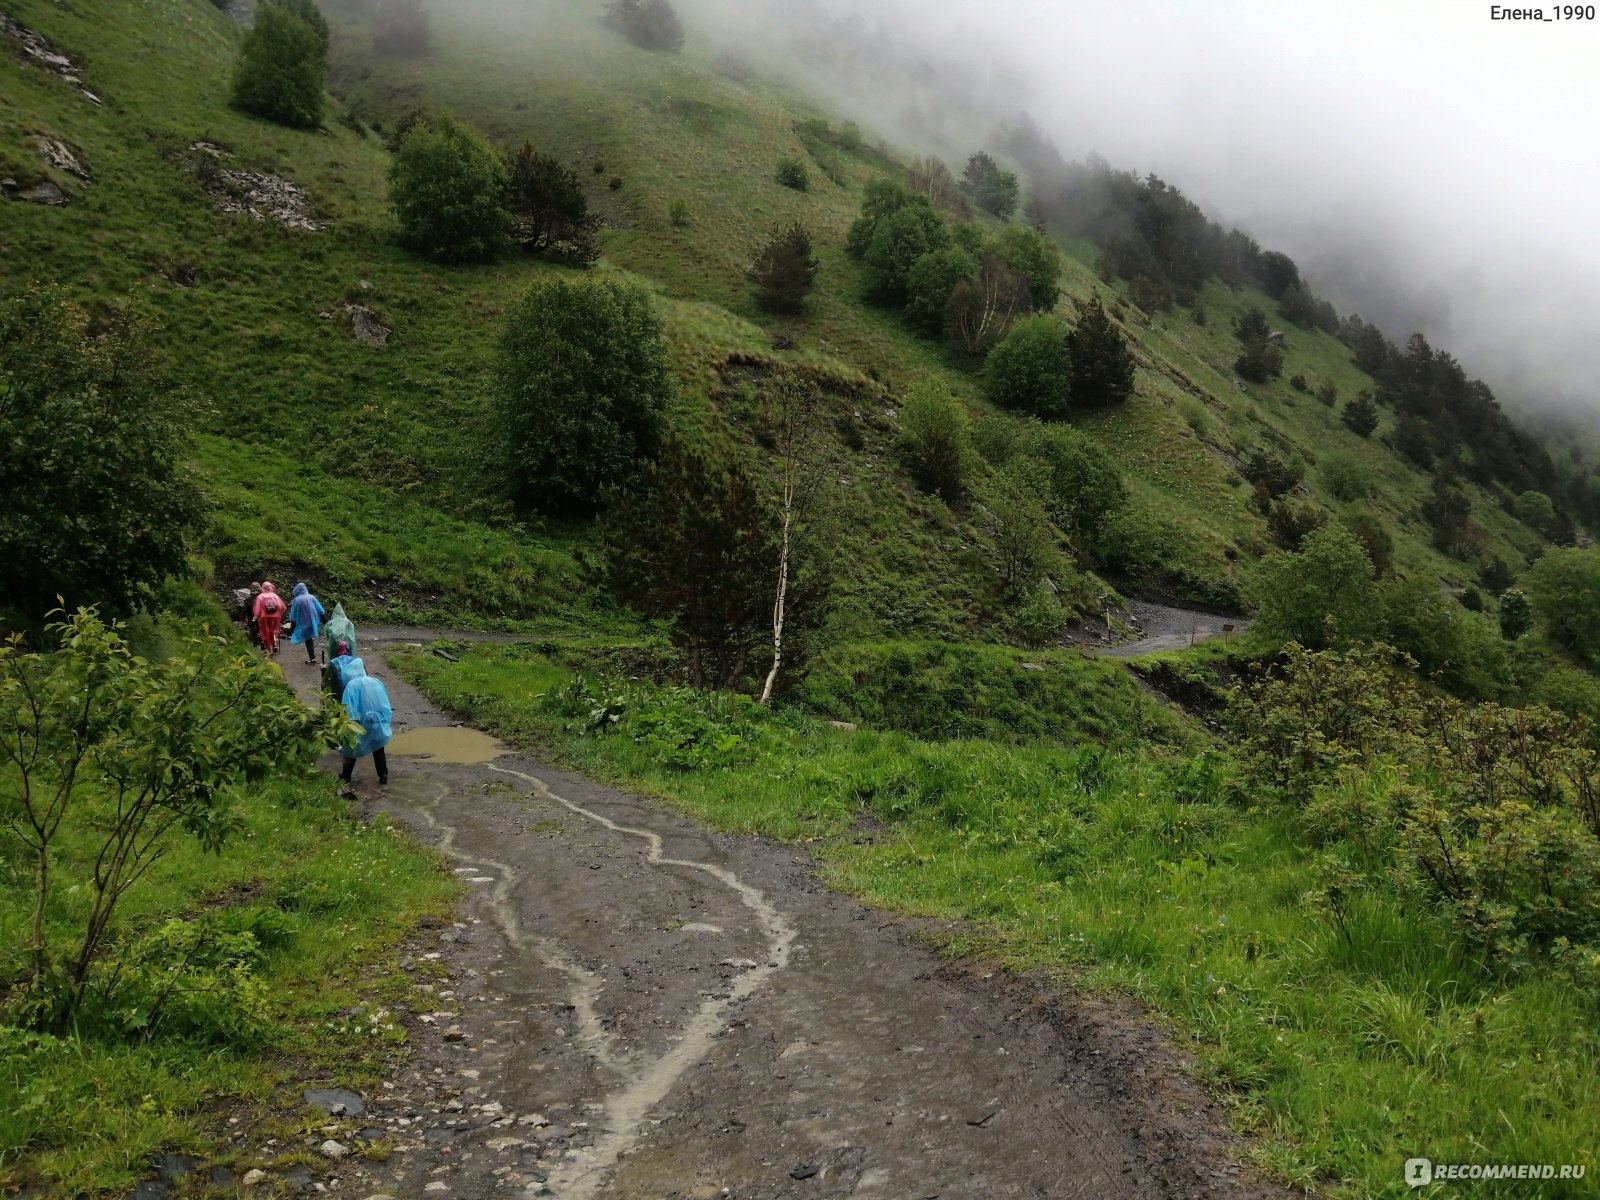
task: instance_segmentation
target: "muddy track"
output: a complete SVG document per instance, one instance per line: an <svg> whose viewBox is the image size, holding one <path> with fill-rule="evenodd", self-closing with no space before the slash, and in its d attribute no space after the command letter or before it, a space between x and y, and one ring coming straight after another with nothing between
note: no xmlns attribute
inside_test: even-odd
<svg viewBox="0 0 1600 1200"><path fill-rule="evenodd" d="M1139 637L1118 646L1090 651L1094 656L1128 658L1183 649L1220 637L1237 636L1249 628L1250 622L1242 618L1136 600L1128 605L1129 622L1139 630Z"/></svg>
<svg viewBox="0 0 1600 1200"><path fill-rule="evenodd" d="M862 1196L888 1200L1017 1197L1171 1198L1281 1196L1243 1171L1217 1111L1158 1032L1107 1003L1070 1001L980 965L942 961L917 935L930 927L873 912L819 885L809 856L793 847L711 834L657 804L550 769L514 751L481 753L483 736L461 730L388 669L377 641L363 655L388 686L397 712L390 785L380 793L368 761L356 773L356 801L371 815L382 809L453 860L470 893L458 923L412 965L434 1010L402 1013L411 1038L408 1059L380 1095L367 1096L366 1135L394 1146L386 1161L343 1160L317 1176L346 1195L408 1197L552 1196L570 1200L789 1200ZM307 694L315 685L313 670L285 649L284 672Z"/></svg>

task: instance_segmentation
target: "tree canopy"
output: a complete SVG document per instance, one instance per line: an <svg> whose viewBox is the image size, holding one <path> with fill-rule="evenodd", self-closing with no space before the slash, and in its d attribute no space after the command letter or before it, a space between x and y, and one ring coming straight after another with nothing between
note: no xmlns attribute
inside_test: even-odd
<svg viewBox="0 0 1600 1200"><path fill-rule="evenodd" d="M391 201L400 226L401 242L412 250L445 264L464 264L493 260L509 245L511 224L505 205L509 177L502 157L476 131L446 115L437 115L418 122L404 135L390 168Z"/></svg>

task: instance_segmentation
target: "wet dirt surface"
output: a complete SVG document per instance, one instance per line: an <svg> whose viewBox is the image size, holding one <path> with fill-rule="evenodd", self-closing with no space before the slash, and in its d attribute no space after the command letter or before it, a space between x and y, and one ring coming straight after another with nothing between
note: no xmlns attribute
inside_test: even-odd
<svg viewBox="0 0 1600 1200"><path fill-rule="evenodd" d="M1129 621L1143 636L1118 646L1090 651L1093 655L1105 657L1132 657L1184 649L1216 638L1238 636L1248 629L1250 622L1242 618L1136 600L1128 604Z"/></svg>
<svg viewBox="0 0 1600 1200"><path fill-rule="evenodd" d="M388 669L380 637L363 632L363 658L388 687L396 714L388 787L379 789L369 759L356 768L354 800L370 816L382 810L453 860L469 892L457 924L444 931L437 949L409 964L434 1010L404 1013L411 1053L381 1094L365 1096L364 1136L392 1149L383 1162L353 1154L318 1170L313 1183L349 1196L788 1200L867 1196L900 1199L1255 1197L1285 1195L1242 1172L1218 1112L1156 1031L1108 1004L1064 998L985 966L944 960L919 941L917 924L872 911L821 886L803 849L712 834L650 802L550 769L514 751L477 763L445 762L452 722ZM310 697L316 670L286 652L280 660L290 681Z"/></svg>

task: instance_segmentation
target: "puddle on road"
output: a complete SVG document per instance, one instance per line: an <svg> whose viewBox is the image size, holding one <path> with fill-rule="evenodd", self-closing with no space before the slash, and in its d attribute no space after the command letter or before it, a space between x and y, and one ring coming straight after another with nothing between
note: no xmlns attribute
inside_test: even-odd
<svg viewBox="0 0 1600 1200"><path fill-rule="evenodd" d="M402 732L394 737L388 747L389 754L425 758L434 762L451 764L478 765L489 763L506 752L506 747L496 739L476 729L460 727L425 727Z"/></svg>

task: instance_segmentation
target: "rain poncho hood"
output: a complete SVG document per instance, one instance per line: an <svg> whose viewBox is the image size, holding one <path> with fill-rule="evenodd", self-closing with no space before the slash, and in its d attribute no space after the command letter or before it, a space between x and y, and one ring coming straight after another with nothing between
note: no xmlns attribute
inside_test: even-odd
<svg viewBox="0 0 1600 1200"><path fill-rule="evenodd" d="M339 642L347 642L350 654L354 654L358 648L355 625L349 620L341 603L336 605L324 628L327 650L330 660L337 656Z"/></svg>
<svg viewBox="0 0 1600 1200"><path fill-rule="evenodd" d="M258 619L268 614L268 603L265 598L269 596L276 602L276 612L281 615L284 610L283 600L277 595L274 583L267 581L260 585L260 594L255 597L253 610Z"/></svg>
<svg viewBox="0 0 1600 1200"><path fill-rule="evenodd" d="M342 676L346 681L342 698L343 705L350 718L362 727L363 732L353 745L345 746L346 757L361 758L387 746L392 738L392 709L386 690L380 681L367 676L360 659L353 659L344 668Z"/></svg>
<svg viewBox="0 0 1600 1200"><path fill-rule="evenodd" d="M356 675L349 670L353 665L358 672L364 675L364 664L361 659L352 655L341 655L330 660L329 667L335 671L339 686L339 693L342 699L343 690Z"/></svg>
<svg viewBox="0 0 1600 1200"><path fill-rule="evenodd" d="M299 644L312 640L318 635L321 621L325 613L323 606L310 592L306 584L300 583L295 586L288 619L293 623L292 643Z"/></svg>

